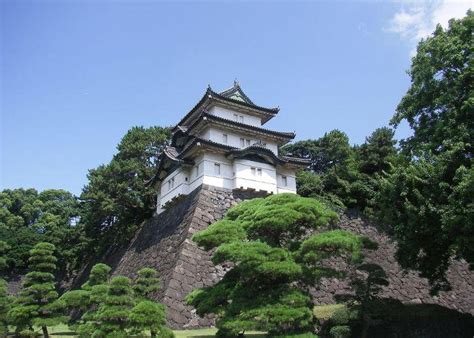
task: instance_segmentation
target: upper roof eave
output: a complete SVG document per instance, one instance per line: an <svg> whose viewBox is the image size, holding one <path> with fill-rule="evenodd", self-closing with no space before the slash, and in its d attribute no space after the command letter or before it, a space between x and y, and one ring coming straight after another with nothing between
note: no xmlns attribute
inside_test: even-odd
<svg viewBox="0 0 474 338"><path fill-rule="evenodd" d="M178 127L183 125L186 120L194 114L197 110L203 106L209 101L214 100L223 104L227 104L236 105L248 109L252 110L257 113L262 113L264 116L263 122L266 122L273 117L278 113L280 109L278 107L272 108L263 107L256 105L249 99L250 103L238 100L233 99L225 96L212 90L210 86L209 86L203 96L200 100L180 121L173 129L175 132ZM242 92L245 97L248 97Z"/></svg>
<svg viewBox="0 0 474 338"><path fill-rule="evenodd" d="M263 134L267 134L282 140L282 143L286 143L292 140L296 136L294 132L281 132L263 128L231 120L214 115L207 113L202 113L199 118L194 121L187 129L188 133L192 131L197 125L203 121L208 121L213 122L219 124L227 124L231 126L256 132Z"/></svg>

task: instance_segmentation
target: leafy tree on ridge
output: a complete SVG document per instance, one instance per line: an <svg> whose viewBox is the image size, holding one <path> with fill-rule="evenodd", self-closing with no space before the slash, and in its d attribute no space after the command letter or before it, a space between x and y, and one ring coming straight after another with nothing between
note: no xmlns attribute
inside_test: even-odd
<svg viewBox="0 0 474 338"><path fill-rule="evenodd" d="M473 159L474 121L472 117L474 109L474 90L473 41L474 13L468 10L466 17L458 20L450 20L448 29L438 26L433 34L419 44L409 72L412 81L411 86L399 104L392 122L396 127L403 119L407 121L414 131L414 135L402 141L402 150L409 162L407 166L399 166L382 182L376 203L380 206L379 218L392 227L398 240L397 258L403 267L417 269L433 283L433 291L449 287L445 274L452 257L464 258L474 268L474 207L473 203L474 187Z"/></svg>
<svg viewBox="0 0 474 338"><path fill-rule="evenodd" d="M144 183L151 179L155 173L158 157L170 136L170 128L152 127L148 128L140 127L134 127L128 131L117 147L118 152L114 156L110 163L89 171L88 177L89 182L84 188L80 198L82 207L81 222L85 230L85 234L90 241L87 250L94 252L99 255L112 246L124 243L132 236L140 223L152 215L156 205L156 199L153 187Z"/></svg>

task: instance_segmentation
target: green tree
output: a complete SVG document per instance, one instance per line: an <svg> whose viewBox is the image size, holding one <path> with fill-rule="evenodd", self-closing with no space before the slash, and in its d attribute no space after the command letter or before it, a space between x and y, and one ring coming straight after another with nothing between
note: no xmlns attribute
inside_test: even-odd
<svg viewBox="0 0 474 338"><path fill-rule="evenodd" d="M211 287L195 290L188 297L188 302L196 307L198 314L216 313L218 317L217 323L219 336L234 336L247 330L260 330L267 331L271 334L313 331L314 321L310 297L304 286L312 285L324 276L338 276L342 273L324 265L324 259L333 256L340 256L352 261L358 261L361 257L362 238L342 230L324 231L308 236L312 230L321 229L337 219L337 214L316 200L292 194L279 194L262 199L255 199L243 202L228 211L224 219L213 224L207 229L196 234L192 239L207 250L215 249L212 259L214 263L232 262L233 266L218 283Z"/></svg>
<svg viewBox="0 0 474 338"><path fill-rule="evenodd" d="M16 331L19 332L27 330L32 330L33 325L41 327L44 338L49 336L47 327L58 324L65 319L59 315L60 306L57 301L58 295L55 289L54 277L53 272L55 271L57 259L54 255L55 246L49 243L42 242L37 244L30 252L29 265L29 271L23 283L23 288L17 298L13 308L9 311L8 316L11 320L12 325L16 325Z"/></svg>
<svg viewBox="0 0 474 338"><path fill-rule="evenodd" d="M10 308L11 301L11 297L8 296L7 289L7 284L4 279L0 278L0 336L6 335L8 333L8 329L7 314ZM6 242L0 240L0 272L6 269L8 265L4 255L10 248Z"/></svg>
<svg viewBox="0 0 474 338"><path fill-rule="evenodd" d="M316 140L306 140L287 145L282 150L283 152L304 158L311 159L310 171L317 173L324 173L329 169L336 166L344 166L350 157L352 152L349 142L348 136L344 132L337 130L333 130L324 134L324 136Z"/></svg>
<svg viewBox="0 0 474 338"><path fill-rule="evenodd" d="M148 330L150 333L151 337L171 338L175 336L172 331L166 327L166 313L164 305L148 300L142 300L131 310L130 317L131 325L135 333L144 334Z"/></svg>
<svg viewBox="0 0 474 338"><path fill-rule="evenodd" d="M87 251L100 255L105 250L116 244L124 243L133 235L136 229L141 222L152 215L156 206L156 199L153 187L145 183L151 179L155 173L158 157L170 136L169 128L153 127L148 128L134 127L128 131L117 147L118 152L114 156L110 163L89 171L88 177L89 182L85 187L80 197L82 204L81 222L84 226L86 236L90 241Z"/></svg>
<svg viewBox="0 0 474 338"><path fill-rule="evenodd" d="M66 276L78 267L78 252L82 249L83 241L81 234L81 228L75 224L79 214L79 205L75 197L67 191L61 190L46 190L40 193L33 189L5 189L0 194L0 237L10 245L11 249L6 256L9 272L26 268L30 250L39 242L48 242L56 245L56 253L58 260L58 275Z"/></svg>
<svg viewBox="0 0 474 338"><path fill-rule="evenodd" d="M397 149L395 148L396 142L394 139L394 131L386 126L375 130L357 150L356 154L359 171L364 174L372 176L384 172L388 172L392 167L396 160L397 153Z"/></svg>
<svg viewBox="0 0 474 338"><path fill-rule="evenodd" d="M133 289L136 298L146 300L146 299L151 300L151 295L155 292L159 290L159 280L157 277L157 270L150 268L144 268L138 271L138 277L135 279Z"/></svg>
<svg viewBox="0 0 474 338"><path fill-rule="evenodd" d="M139 302L132 310L130 317L132 327L136 333L144 334L148 329L150 332L152 337L174 337L173 332L166 327L166 311L164 305L153 301L151 297L153 293L159 290L159 280L157 277L157 270L150 268L144 268L138 271L138 276L134 282L133 288L135 299Z"/></svg>
<svg viewBox="0 0 474 338"><path fill-rule="evenodd" d="M338 130L333 130L317 140L309 140L297 142L286 146L282 148L282 152L295 156L311 159L311 164L309 168L309 172L300 172L297 176L297 185L298 191L301 195L314 197L338 207L352 206L355 202L351 195L351 182L355 180L357 172L354 162L354 149L350 146L348 137L345 133Z"/></svg>
<svg viewBox="0 0 474 338"><path fill-rule="evenodd" d="M380 218L392 226L399 244L397 256L403 267L417 269L432 282L434 290L448 286L445 275L451 257L464 258L473 268L474 262L474 225L472 197L474 184L472 170L474 130L474 120L471 115L474 110L474 68L472 63L474 15L472 11L468 11L467 16L458 20L451 20L447 29L438 26L432 36L420 42L409 72L412 82L408 91L399 104L392 122L395 126L405 119L413 129L413 136L402 141L402 150L410 163L406 166L400 166L384 179L377 203L380 207Z"/></svg>
<svg viewBox="0 0 474 338"><path fill-rule="evenodd" d="M99 323L97 326L93 336L104 337L110 336L117 337L122 336L127 337L127 329L130 328L130 322L129 320L134 302L130 279L123 276L112 277L109 283L107 293L104 300L99 306L95 318Z"/></svg>
<svg viewBox="0 0 474 338"><path fill-rule="evenodd" d="M63 294L60 299L64 305L65 309L71 316L67 323L78 331L81 335L92 335L95 329L94 322L98 306L104 301L108 291L108 281L111 269L107 264L100 263L93 266L89 275L88 281L81 286L81 289L68 291Z"/></svg>
<svg viewBox="0 0 474 338"><path fill-rule="evenodd" d="M355 157L349 191L350 198L352 202L351 207L356 208L362 211L367 215L372 216L374 212L378 207L375 202L376 193L380 190L380 178L388 175L396 164L400 162L398 152L395 146L396 142L394 139L394 131L387 127L377 129L368 137L362 145L354 148Z"/></svg>

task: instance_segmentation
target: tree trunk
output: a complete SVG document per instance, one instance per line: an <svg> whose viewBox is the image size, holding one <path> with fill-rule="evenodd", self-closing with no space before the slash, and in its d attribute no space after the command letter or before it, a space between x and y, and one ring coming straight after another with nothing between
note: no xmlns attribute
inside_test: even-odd
<svg viewBox="0 0 474 338"><path fill-rule="evenodd" d="M156 337L156 331L152 330L150 330L150 333L151 337Z"/></svg>
<svg viewBox="0 0 474 338"><path fill-rule="evenodd" d="M48 331L47 326L42 326L43 337L45 338L49 338L49 334Z"/></svg>

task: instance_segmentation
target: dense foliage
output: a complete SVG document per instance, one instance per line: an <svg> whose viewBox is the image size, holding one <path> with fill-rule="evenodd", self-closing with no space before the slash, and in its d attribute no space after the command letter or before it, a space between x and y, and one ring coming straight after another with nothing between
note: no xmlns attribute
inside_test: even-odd
<svg viewBox="0 0 474 338"><path fill-rule="evenodd" d="M141 222L151 216L156 206L156 197L153 187L146 184L155 174L157 159L170 136L169 128L153 127L148 128L134 127L128 131L117 147L117 152L109 164L100 166L90 171L88 176L89 182L84 188L80 198L82 204L81 223L84 228L85 234L90 241L88 250L99 254L111 246L128 241Z"/></svg>
<svg viewBox="0 0 474 338"><path fill-rule="evenodd" d="M398 160L397 149L395 148L394 131L387 127L375 129L362 145L353 147L349 146L349 140L346 134L337 130L327 133L319 139L302 141L283 147L283 151L293 155L311 159L311 164L308 171L299 172L297 178L298 192L303 196L313 197L329 203L337 208L357 208L371 215L375 207L375 197L379 189L379 179L387 174Z"/></svg>
<svg viewBox="0 0 474 338"><path fill-rule="evenodd" d="M446 287L445 273L453 256L464 258L474 268L474 170L472 166L473 158L474 123L474 89L473 40L474 14L471 10L462 20L451 20L448 30L438 26L433 35L420 43L409 73L412 80L411 86L399 105L392 122L397 124L404 120L408 121L414 132L412 136L402 142L402 151L409 163L398 167L384 180L377 202L380 208L379 217L392 226L399 242L398 259L402 266L419 270L434 283L435 289Z"/></svg>
<svg viewBox="0 0 474 338"><path fill-rule="evenodd" d="M159 289L159 281L156 270L149 268L145 268L140 270L136 279L132 282L129 278L122 276L116 276L109 280L111 268L105 264L99 263L92 268L88 281L82 285L81 289L69 291L62 295L60 299L63 308L70 316L67 324L82 336L107 337L125 337L131 334L146 336L148 331L154 337L173 337L173 332L166 327L166 308L161 304L156 302L150 298L151 293Z"/></svg>
<svg viewBox="0 0 474 338"><path fill-rule="evenodd" d="M215 249L212 259L214 263L231 262L235 265L225 275L223 279L212 287L196 290L188 296L188 302L196 307L199 315L214 313L218 315L218 335L227 337L234 336L246 330L263 330L272 334L312 332L314 323L311 298L303 286L307 284L314 285L322 276L337 276L341 273L332 269L323 263L324 259L333 256L340 256L352 261L360 260L363 241L360 237L340 230L324 231L309 235L312 230L322 229L337 219L337 214L318 201L291 194L280 194L261 199L255 199L243 202L228 211L224 219L213 224L207 229L196 234L193 238L198 244L208 250Z"/></svg>
<svg viewBox="0 0 474 338"><path fill-rule="evenodd" d="M7 314L10 308L11 301L10 297L7 292L7 284L4 279L0 278L0 336L5 335L8 331ZM5 254L10 248L6 242L0 240L0 272L3 272L8 266L6 262Z"/></svg>
<svg viewBox="0 0 474 338"><path fill-rule="evenodd" d="M46 190L40 193L33 189L7 189L0 192L0 236L11 248L5 256L9 271L26 268L30 251L34 245L40 242L48 242L55 245L58 260L59 274L64 276L72 271L78 264L77 257L83 246L84 242L79 229L76 225L80 211L78 202L72 194L63 190Z"/></svg>

